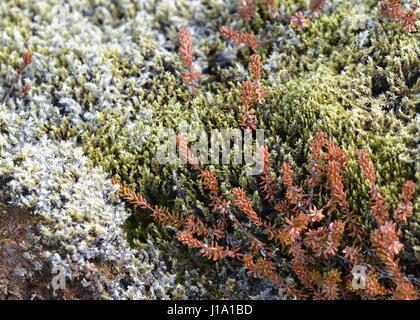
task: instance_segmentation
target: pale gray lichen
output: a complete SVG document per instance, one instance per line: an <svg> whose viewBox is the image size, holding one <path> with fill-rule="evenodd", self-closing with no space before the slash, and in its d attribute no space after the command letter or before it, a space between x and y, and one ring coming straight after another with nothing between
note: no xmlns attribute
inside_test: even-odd
<svg viewBox="0 0 420 320"><path fill-rule="evenodd" d="M76 280L90 289L94 298L133 299L163 299L172 297L172 291L176 284L174 275L169 274L159 252L150 241L145 242L145 250L134 250L129 248L123 228L124 221L129 217L116 193L116 188L100 168L91 168L87 166L88 159L73 141L53 141L45 136L36 139L36 129L30 123L36 120L29 116L24 119L0 106L2 132L0 134L0 179L4 182L0 190L9 204L29 210L38 217L38 231L33 237L29 250L37 252L40 260L31 262L47 264L50 271L55 267L62 267L65 271L65 277L70 280ZM110 275L102 271L107 269Z"/></svg>

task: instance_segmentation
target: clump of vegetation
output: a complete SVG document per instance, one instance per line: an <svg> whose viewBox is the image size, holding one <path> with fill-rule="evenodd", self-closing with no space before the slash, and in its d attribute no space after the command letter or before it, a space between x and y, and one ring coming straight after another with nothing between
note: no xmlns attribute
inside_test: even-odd
<svg viewBox="0 0 420 320"><path fill-rule="evenodd" d="M123 223L130 244L148 263L129 264L128 274L138 276L135 283L149 283L140 290L123 288L112 297L265 298L284 298L284 294L304 298L410 298L416 297L420 262L418 98L420 61L417 34L417 11L413 1L340 1L242 0L222 3L218 0L154 1L132 1L83 0L64 4L60 1L39 0L35 7L32 0L4 0L0 6L0 26L3 45L0 51L0 95L10 95L0 107L0 152L6 147L15 156L1 157L2 177L13 177L4 185L20 207L30 201L32 211L44 203L46 183L65 181L70 191L76 186L85 191L86 185L77 173L59 175L61 163L77 165L72 149L84 154L83 176L90 177L95 167L119 179L123 194L140 206L129 206L130 218L119 203L104 210L78 209L76 213L66 207L44 206L43 213L52 224L42 224L47 231L56 226L51 217L60 219L60 228L66 231L73 225L85 226L98 219L91 212L102 212L104 234L112 238L125 239L120 229ZM156 160L158 132L163 127L176 130L180 124L207 131L218 128L264 129L266 139L260 151L265 161L263 173L258 178L244 175L241 165L203 167L193 160L188 167L178 163L162 165ZM108 177L102 176L90 193L54 192L71 204L76 197L83 208L87 198L108 203L114 199ZM351 290L352 267L360 264L367 267L367 290ZM21 67L24 48L36 54L33 62L12 85L10 79ZM59 243L61 261L72 260L68 243L48 233L45 239ZM178 138L178 146L188 158L193 135L188 132ZM28 77L31 81L31 92L21 99L19 93ZM44 159L46 150L53 150L49 161L37 160L36 169L32 169L33 158ZM37 175L40 165L43 179L29 180L22 171ZM36 149L18 148L19 141L26 141ZM12 122L26 127L15 131ZM91 267L88 257L80 265ZM124 275L121 284L132 283ZM20 185L31 187L29 194ZM310 145L318 142L320 151ZM88 242L94 251L96 242Z"/></svg>
<svg viewBox="0 0 420 320"><path fill-rule="evenodd" d="M177 238L181 243L198 250L203 256L216 261L226 258L238 260L253 276L266 279L279 286L289 295L302 298L331 299L360 297L367 299L378 298L417 299L418 289L403 273L397 257L403 247L402 241L402 229L413 214L414 182L409 180L404 183L402 199L390 215L387 203L394 203L395 198L388 202L381 193L377 183L373 164L369 155L362 149L349 152L358 154L360 169L347 153L332 141L324 138L324 133L320 130L311 146L307 159L294 163L299 174L298 184L294 183L292 164L285 162L281 167L280 176L272 169L267 146L261 149L264 159L264 170L260 180L260 193L258 194L253 183L244 184L253 191L252 197L241 187L221 190L217 176L211 168L201 169L197 160L188 148L188 144L182 135L177 137L180 152L188 161L203 189L208 190L208 208L204 217L193 214L172 213L168 208L151 206L145 198L120 182L122 196L130 202L151 212L157 222L178 228ZM267 92L261 84L261 55L255 54L250 57L249 69L253 79L241 82L241 103L244 107L239 125L246 130L254 130L258 127L257 112L264 108L263 98ZM220 31L222 37L236 45L242 45L256 52L261 42L252 33L236 31L231 27L221 26ZM365 290L355 290L351 285L353 267L362 264L369 267ZM299 31L308 28L309 21L303 12L299 11L292 17L291 26ZM250 21L255 11L254 2L240 2L239 15L244 21ZM311 1L308 17L316 19L325 6L325 1ZM356 171L363 171L370 184L371 200L363 196L359 191L366 188L361 174L352 177ZM251 204L253 198L258 199L256 205L262 210L258 215ZM299 126L290 130L290 138L299 130ZM291 281L284 276L291 274L295 280ZM244 216L248 218L249 223L243 221ZM257 110L251 105L256 104Z"/></svg>
<svg viewBox="0 0 420 320"><path fill-rule="evenodd" d="M409 10L404 10L401 0L380 0L380 11L379 13L381 17L390 19L394 21L399 22L403 27L404 31L409 33L416 32L416 24L417 18L416 11L418 8L418 4L414 1L412 1Z"/></svg>
<svg viewBox="0 0 420 320"><path fill-rule="evenodd" d="M218 220L216 226L210 226L197 215L184 216L159 206L152 207L144 197L120 183L120 193L127 201L151 212L157 222L178 228L177 239L183 244L199 250L202 255L214 261L225 258L239 259L253 276L267 279L280 286L289 295L301 298L332 299L361 297L368 299L390 297L394 299L417 299L419 289L402 273L397 256L404 246L400 241L401 227L413 214L414 182L408 180L404 185L400 205L390 214L376 182L376 173L369 155L360 149L358 161L371 187L370 211L363 213L355 211L355 205L347 200L348 191L343 179L349 159L345 152L332 141L325 139L323 132L319 132L312 144L307 170L309 174L303 185L295 184L292 167L288 162L282 165L282 193L277 192L281 188L271 173L271 164L266 147L261 149L264 159L264 172L260 179L261 195L266 201L265 207L259 214L254 210L251 199L242 187L233 188L230 196L225 196L220 193L218 180L212 170L201 168L182 138L178 139L181 152L196 172L204 188L208 191L209 207ZM368 273L364 290L355 290L351 284L353 267L363 264L367 265ZM295 281L286 280L285 275L292 273ZM279 265L283 266L280 272L276 272ZM229 242L235 245L231 248L227 247Z"/></svg>

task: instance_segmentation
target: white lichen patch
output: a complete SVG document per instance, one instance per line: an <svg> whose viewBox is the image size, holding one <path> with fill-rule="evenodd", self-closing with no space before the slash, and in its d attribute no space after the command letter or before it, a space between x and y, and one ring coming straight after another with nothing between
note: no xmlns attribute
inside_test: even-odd
<svg viewBox="0 0 420 320"><path fill-rule="evenodd" d="M32 117L28 117L24 121L14 113L9 113L1 106L1 124L7 133L0 133L0 177L3 182L1 192L11 205L27 209L39 218L38 229L31 242L32 246L27 249L38 253L33 264L40 263L47 266L47 270L57 268L62 269L66 279L77 281L91 290L93 298L134 299L167 299L176 285L173 276L168 273L164 263L160 260L159 252L150 241L145 244L145 250L133 250L129 248L122 226L129 215L116 195L116 188L100 168L89 168L87 164L88 160L80 148L71 141L56 142L44 136L39 139L34 138L36 130L30 125Z"/></svg>

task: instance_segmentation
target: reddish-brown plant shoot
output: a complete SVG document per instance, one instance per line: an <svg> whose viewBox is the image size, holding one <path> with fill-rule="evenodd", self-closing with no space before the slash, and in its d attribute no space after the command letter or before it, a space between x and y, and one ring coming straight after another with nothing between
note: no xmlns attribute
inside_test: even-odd
<svg viewBox="0 0 420 320"><path fill-rule="evenodd" d="M185 86L191 86L192 90L194 91L197 84L201 76L200 72L193 69L193 57L194 53L192 45L192 40L190 31L186 28L182 28L179 32L180 51L182 59L187 69L182 71Z"/></svg>
<svg viewBox="0 0 420 320"><path fill-rule="evenodd" d="M303 29L307 28L309 24L309 20L307 19L305 15L302 11L298 11L292 16L291 20L291 24L292 28L298 30L299 32L303 31Z"/></svg>
<svg viewBox="0 0 420 320"><path fill-rule="evenodd" d="M236 31L232 28L225 26L221 26L219 30L219 31L223 38L231 42L235 45L238 46L242 45L246 47L248 47L253 50L256 50L258 45L258 41L256 36L254 34L245 32L238 32Z"/></svg>
<svg viewBox="0 0 420 320"><path fill-rule="evenodd" d="M324 9L326 2L326 0L311 0L310 3L309 7L310 11L310 16L312 17L316 17L319 13L321 11Z"/></svg>
<svg viewBox="0 0 420 320"><path fill-rule="evenodd" d="M254 0L238 0L237 7L237 12L240 18L248 22L252 19L253 16L255 11L255 7Z"/></svg>
<svg viewBox="0 0 420 320"><path fill-rule="evenodd" d="M6 103L9 98L15 89L16 84L20 81L19 80L22 76L23 71L31 64L32 64L33 58L33 54L29 51L25 51L22 56L23 63L22 64L20 68L16 70L16 74L11 83L11 84L10 88L6 91L3 97L3 103ZM20 88L16 94L17 96L21 97L25 95L31 90L31 86L29 84L25 84Z"/></svg>

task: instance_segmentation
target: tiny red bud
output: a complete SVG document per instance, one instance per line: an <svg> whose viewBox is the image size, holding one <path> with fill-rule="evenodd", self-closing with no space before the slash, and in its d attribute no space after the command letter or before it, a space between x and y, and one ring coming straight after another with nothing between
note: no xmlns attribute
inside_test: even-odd
<svg viewBox="0 0 420 320"><path fill-rule="evenodd" d="M24 63L25 66L30 65L32 62L32 53L29 51L25 51L23 55L23 59Z"/></svg>
<svg viewBox="0 0 420 320"><path fill-rule="evenodd" d="M29 84L25 84L24 86L23 84L21 91L23 94L27 94L31 89L31 85Z"/></svg>

